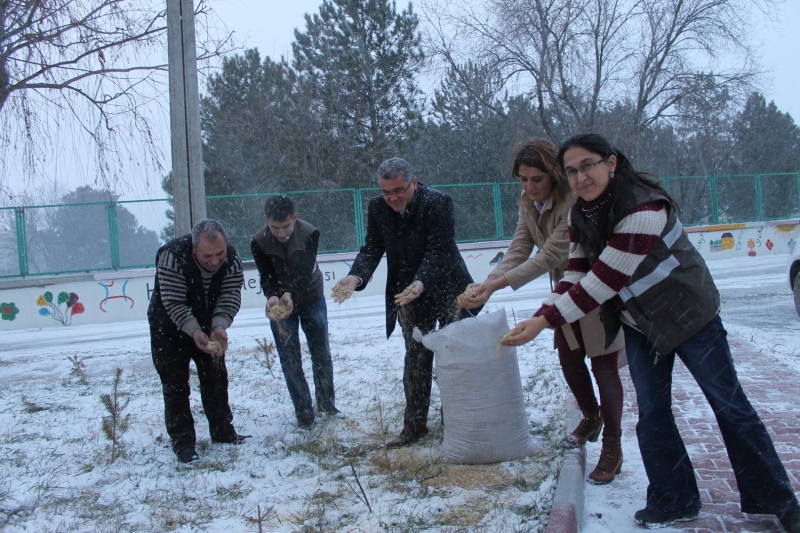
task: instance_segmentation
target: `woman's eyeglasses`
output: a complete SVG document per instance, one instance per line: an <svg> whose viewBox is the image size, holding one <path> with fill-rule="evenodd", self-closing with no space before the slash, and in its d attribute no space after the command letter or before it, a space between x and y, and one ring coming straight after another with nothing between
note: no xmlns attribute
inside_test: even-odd
<svg viewBox="0 0 800 533"><path fill-rule="evenodd" d="M576 177L579 172L585 175L589 172L595 167L600 164L607 161L607 158L603 158L593 163L586 163L582 165L577 169L571 168L565 170L565 174L566 174L568 178L572 178Z"/></svg>

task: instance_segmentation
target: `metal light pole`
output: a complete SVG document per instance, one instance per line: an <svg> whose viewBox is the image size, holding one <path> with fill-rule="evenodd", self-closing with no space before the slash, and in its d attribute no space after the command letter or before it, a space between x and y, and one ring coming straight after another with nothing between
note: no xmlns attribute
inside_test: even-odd
<svg viewBox="0 0 800 533"><path fill-rule="evenodd" d="M206 217L206 208L203 172L195 30L193 0L167 0L167 24L172 165L175 235L179 236L188 233L193 225Z"/></svg>

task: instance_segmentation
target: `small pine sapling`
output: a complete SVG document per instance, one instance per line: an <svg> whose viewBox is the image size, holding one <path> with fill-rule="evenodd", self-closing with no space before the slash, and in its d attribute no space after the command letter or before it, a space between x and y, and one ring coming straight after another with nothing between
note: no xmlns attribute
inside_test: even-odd
<svg viewBox="0 0 800 533"><path fill-rule="evenodd" d="M122 368L117 368L116 371L111 394L101 394L101 401L110 416L102 417L102 430L106 437L110 441L111 455L111 461L112 463L122 455L122 435L129 429L131 415L123 413L128 406L129 400L121 398L120 384L122 372Z"/></svg>
<svg viewBox="0 0 800 533"><path fill-rule="evenodd" d="M72 363L72 368L69 374L77 376L82 384L86 384L88 382L88 378L86 372L86 368L84 363L76 353L74 356L67 356L68 360Z"/></svg>
<svg viewBox="0 0 800 533"><path fill-rule="evenodd" d="M263 341L256 339L260 353L256 355L256 359L263 365L266 366L273 378L275 377L273 371L272 366L275 354L275 344L268 341L266 337ZM263 362L259 355L263 352Z"/></svg>

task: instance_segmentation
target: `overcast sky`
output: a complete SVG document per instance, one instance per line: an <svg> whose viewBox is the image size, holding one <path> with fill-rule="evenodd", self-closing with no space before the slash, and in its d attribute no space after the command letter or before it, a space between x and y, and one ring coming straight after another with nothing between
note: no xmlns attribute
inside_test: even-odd
<svg viewBox="0 0 800 533"><path fill-rule="evenodd" d="M261 54L277 59L282 55L290 57L294 28L305 29L304 13L316 13L322 0L209 0L209 4L230 30L234 31L238 41L248 48L257 47ZM754 12L756 34L752 37L755 43L762 43L762 66L770 73L762 91L768 100L774 100L779 109L792 115L797 123L800 118L800 64L796 59L800 46L800 0L785 0L783 4L778 24L774 23ZM408 4L402 0L397 0L397 9L401 9ZM414 2L415 10L419 13L418 2Z"/></svg>
<svg viewBox="0 0 800 533"><path fill-rule="evenodd" d="M256 47L262 55L277 59L281 56L290 57L294 28L305 29L304 13L316 13L322 0L207 0L219 18L234 35L237 42L248 48ZM754 42L761 45L762 68L769 73L761 89L768 101L773 99L780 110L791 114L796 122L800 121L800 66L796 58L800 45L800 0L784 0L778 23L769 21L759 14L754 12L755 26ZM45 172L46 177L57 181L65 193L84 183L91 184L93 180L89 172L83 170L89 165L76 163L76 158L68 154L64 157L56 155L50 158L51 163ZM126 185L120 184L118 191L125 200L153 198L163 198L164 194L160 187L161 176L153 175L144 180L133 178ZM20 174L12 177L10 186L17 194L30 185ZM164 168L171 168L168 131L163 136ZM397 0L398 10L407 5L407 0ZM67 152L75 147L54 147L62 152ZM166 113L161 125L166 129L169 119ZM168 114L168 103L161 108ZM415 8L419 13L418 2L414 2Z"/></svg>

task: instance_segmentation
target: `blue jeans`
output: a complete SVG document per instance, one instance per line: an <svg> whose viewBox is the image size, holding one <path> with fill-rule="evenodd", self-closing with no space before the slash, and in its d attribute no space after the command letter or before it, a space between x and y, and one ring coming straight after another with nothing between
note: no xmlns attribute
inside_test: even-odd
<svg viewBox="0 0 800 533"><path fill-rule="evenodd" d="M717 420L735 476L740 495L741 510L747 513L776 514L780 515L798 508L798 503L789 480L766 429L742 389L735 370L722 320L717 316L696 334L679 345L672 354L656 356L656 351L641 332L624 325L624 329L630 372L636 391L639 410L637 429L638 442L649 483L647 491L647 508L668 515L700 509L701 503L692 465L676 425L671 406L673 365L677 354L695 379L709 402Z"/></svg>
<svg viewBox="0 0 800 533"><path fill-rule="evenodd" d="M324 296L320 296L317 300L295 307L291 315L285 319L277 322L271 320L270 323L284 376L298 421L310 421L314 419L314 409L308 384L303 371L298 326L302 327L306 337L311 358L317 408L322 411L333 411L335 407L335 398L333 380L333 370L328 338L327 306Z"/></svg>

